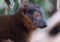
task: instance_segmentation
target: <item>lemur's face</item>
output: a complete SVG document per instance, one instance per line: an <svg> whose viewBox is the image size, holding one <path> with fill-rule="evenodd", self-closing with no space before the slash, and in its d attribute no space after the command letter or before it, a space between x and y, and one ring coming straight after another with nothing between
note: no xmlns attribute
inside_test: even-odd
<svg viewBox="0 0 60 42"><path fill-rule="evenodd" d="M28 5L24 5L21 7L25 15L29 17L35 26L39 28L43 28L47 26L46 23L43 18L43 14L44 14L42 10L39 6L35 6L30 4Z"/></svg>

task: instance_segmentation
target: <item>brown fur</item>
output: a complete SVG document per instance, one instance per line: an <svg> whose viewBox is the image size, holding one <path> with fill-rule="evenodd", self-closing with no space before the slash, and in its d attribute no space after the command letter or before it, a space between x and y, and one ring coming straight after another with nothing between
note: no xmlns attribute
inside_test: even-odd
<svg viewBox="0 0 60 42"><path fill-rule="evenodd" d="M0 16L0 42L3 40L10 39L14 41L15 42L27 42L28 39L27 39L29 35L30 31L32 31L36 29L36 28L33 24L31 20L26 16L22 13L24 12L18 11L20 12L15 13L15 15L10 15L4 16Z"/></svg>

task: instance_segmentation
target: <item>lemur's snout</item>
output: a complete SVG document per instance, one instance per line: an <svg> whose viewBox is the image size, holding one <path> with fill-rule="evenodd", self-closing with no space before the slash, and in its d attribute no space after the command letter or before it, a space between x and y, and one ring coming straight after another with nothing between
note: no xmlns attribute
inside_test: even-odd
<svg viewBox="0 0 60 42"><path fill-rule="evenodd" d="M46 23L43 24L43 28L46 27L47 27L47 23L44 21Z"/></svg>
<svg viewBox="0 0 60 42"><path fill-rule="evenodd" d="M37 26L39 28L43 28L47 27L47 23L42 19L40 19L35 21L34 20L35 26Z"/></svg>
<svg viewBox="0 0 60 42"><path fill-rule="evenodd" d="M41 24L40 28L44 28L48 26L47 25L45 21L44 23Z"/></svg>
<svg viewBox="0 0 60 42"><path fill-rule="evenodd" d="M40 25L42 29L43 28L47 27L47 25L46 20L45 22L42 18L40 21Z"/></svg>

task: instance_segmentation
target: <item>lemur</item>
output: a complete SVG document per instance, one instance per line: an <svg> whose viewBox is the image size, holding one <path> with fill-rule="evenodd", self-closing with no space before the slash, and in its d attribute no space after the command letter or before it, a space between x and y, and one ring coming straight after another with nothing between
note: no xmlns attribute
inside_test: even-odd
<svg viewBox="0 0 60 42"><path fill-rule="evenodd" d="M30 39L31 35L33 32L34 31L38 28L45 28L47 26L45 21L44 20L43 13L44 15L43 9L42 11L41 7L38 6L33 4L27 3L29 4L21 4L18 9L17 12L14 13L14 15L10 15L0 16L0 42L2 42L4 40L9 39L15 42L30 42Z"/></svg>

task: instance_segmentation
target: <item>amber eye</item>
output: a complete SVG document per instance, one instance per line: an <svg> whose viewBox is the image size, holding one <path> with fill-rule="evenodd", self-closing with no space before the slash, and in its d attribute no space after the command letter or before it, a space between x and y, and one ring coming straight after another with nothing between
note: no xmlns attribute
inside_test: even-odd
<svg viewBox="0 0 60 42"><path fill-rule="evenodd" d="M35 18L39 18L40 17L40 13L38 12L34 12L33 17Z"/></svg>

